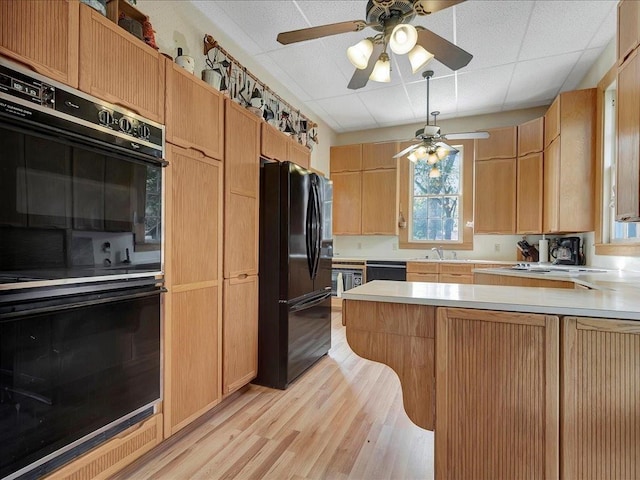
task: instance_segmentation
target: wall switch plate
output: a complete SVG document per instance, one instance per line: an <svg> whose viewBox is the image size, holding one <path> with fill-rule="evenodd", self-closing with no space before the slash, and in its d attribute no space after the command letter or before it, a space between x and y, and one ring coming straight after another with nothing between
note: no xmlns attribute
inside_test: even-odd
<svg viewBox="0 0 640 480"><path fill-rule="evenodd" d="M495 244L494 245L494 252L500 252L501 246L501 244L497 243Z"/></svg>

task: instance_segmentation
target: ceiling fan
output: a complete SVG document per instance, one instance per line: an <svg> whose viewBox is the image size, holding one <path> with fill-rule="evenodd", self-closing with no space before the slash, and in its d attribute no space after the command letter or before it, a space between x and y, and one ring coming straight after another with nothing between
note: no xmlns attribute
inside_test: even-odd
<svg viewBox="0 0 640 480"><path fill-rule="evenodd" d="M396 154L393 158L398 158L408 154L408 159L414 163L419 160L425 160L433 166L429 177L438 177L439 173L436 164L441 160L451 153L459 151L444 141L476 139L485 139L490 137L489 133L484 131L442 134L440 128L436 123L437 116L441 113L438 111L430 112L434 119L433 125L429 123L429 82L434 73L432 70L426 70L422 75L426 80L427 85L426 90L427 97L426 120L424 127L416 131L415 140L419 142L408 147Z"/></svg>
<svg viewBox="0 0 640 480"><path fill-rule="evenodd" d="M467 65L473 56L445 39L421 26L414 27L409 23L418 15L427 15L460 3L465 0L368 0L365 20L348 21L279 33L276 40L282 44L289 44L343 33L360 31L367 27L371 27L381 33L366 38L347 50L348 59L357 68L348 85L348 89L358 89L364 87L370 78L375 81L389 82L391 65L387 51L388 45L395 54L407 54L414 74L434 57L452 70L457 70Z"/></svg>

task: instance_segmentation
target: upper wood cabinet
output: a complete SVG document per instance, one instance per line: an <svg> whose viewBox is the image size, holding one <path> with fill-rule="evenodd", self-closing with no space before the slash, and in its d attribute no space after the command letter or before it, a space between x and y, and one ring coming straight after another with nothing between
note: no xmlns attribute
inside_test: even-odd
<svg viewBox="0 0 640 480"><path fill-rule="evenodd" d="M362 144L353 144L355 145L336 146L330 148L330 170L331 174L338 172L358 171L362 170L362 166L363 148Z"/></svg>
<svg viewBox="0 0 640 480"><path fill-rule="evenodd" d="M399 146L398 142L388 142L386 143L368 143L362 145L362 170L387 169L395 169L398 160L392 157L399 152Z"/></svg>
<svg viewBox="0 0 640 480"><path fill-rule="evenodd" d="M544 166L543 157L543 153L532 153L525 156L519 156L517 159L517 192L516 233L521 234L534 234L541 233L543 228L543 170Z"/></svg>
<svg viewBox="0 0 640 480"><path fill-rule="evenodd" d="M617 22L617 54L618 64L622 64L632 51L637 47L640 42L640 3L636 0L623 0L618 3Z"/></svg>
<svg viewBox="0 0 640 480"><path fill-rule="evenodd" d="M479 139L475 141L475 160L481 160L503 158L515 158L517 149L517 129L515 125L508 127L487 129L490 135L489 139Z"/></svg>
<svg viewBox="0 0 640 480"><path fill-rule="evenodd" d="M623 65L618 69L617 80L617 97L616 108L617 112L616 130L617 153L616 210L616 221L640 221L640 62L640 57L636 49Z"/></svg>
<svg viewBox="0 0 640 480"><path fill-rule="evenodd" d="M517 155L520 157L536 152L542 152L544 148L544 116L525 123L518 126L518 142Z"/></svg>
<svg viewBox="0 0 640 480"><path fill-rule="evenodd" d="M516 230L516 158L495 159L476 161L475 166L475 195L474 234L513 234Z"/></svg>
<svg viewBox="0 0 640 480"><path fill-rule="evenodd" d="M233 101L226 99L225 112L225 190L238 194L257 198L259 194L260 154L260 132L261 120L250 112Z"/></svg>
<svg viewBox="0 0 640 480"><path fill-rule="evenodd" d="M559 135L544 151L544 232L577 232L592 231L594 227L594 173L595 151L595 119L596 89L586 89L561 93L549 110L559 108Z"/></svg>
<svg viewBox="0 0 640 480"><path fill-rule="evenodd" d="M224 108L224 97L216 90L175 63L165 58L166 62L166 140L171 143L186 148L192 148L200 151L207 156L219 160L223 160Z"/></svg>
<svg viewBox="0 0 640 480"><path fill-rule="evenodd" d="M42 0L2 0L0 4L0 54L11 58L28 66L38 73L76 88L78 87L79 4L77 0L62 0L58 1Z"/></svg>
<svg viewBox="0 0 640 480"><path fill-rule="evenodd" d="M333 182L333 235L359 235L362 233L361 222L362 198L362 172L352 172L332 173L331 178Z"/></svg>
<svg viewBox="0 0 640 480"><path fill-rule="evenodd" d="M297 142L294 138L290 138L289 143L288 160L306 169L309 169L311 161L311 150Z"/></svg>
<svg viewBox="0 0 640 480"><path fill-rule="evenodd" d="M289 136L270 125L266 123L262 123L261 132L261 154L266 158L279 161L287 161L289 156Z"/></svg>
<svg viewBox="0 0 640 480"><path fill-rule="evenodd" d="M362 171L362 215L361 222L363 235L375 234L380 235L397 235L397 207L398 203L397 196L397 169L381 169L377 170ZM334 208L343 208L343 204L338 206ZM334 205L336 204L334 196Z"/></svg>
<svg viewBox="0 0 640 480"><path fill-rule="evenodd" d="M79 89L104 100L130 109L142 116L160 123L164 123L165 95L165 57L87 5L80 5L80 38ZM190 121L188 125L193 126L194 122Z"/></svg>
<svg viewBox="0 0 640 480"><path fill-rule="evenodd" d="M551 143L560 133L560 125L561 121L560 114L560 96L558 96L551 105L544 116L544 147L547 148Z"/></svg>

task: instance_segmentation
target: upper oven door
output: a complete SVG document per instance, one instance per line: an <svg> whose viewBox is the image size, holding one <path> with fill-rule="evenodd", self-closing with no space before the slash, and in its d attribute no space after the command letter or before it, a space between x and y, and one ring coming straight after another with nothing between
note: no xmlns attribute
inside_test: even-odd
<svg viewBox="0 0 640 480"><path fill-rule="evenodd" d="M143 160L137 155L106 148L98 143L94 144L29 124L0 119L0 249L0 282L75 279L126 274L133 272L161 272L162 160Z"/></svg>

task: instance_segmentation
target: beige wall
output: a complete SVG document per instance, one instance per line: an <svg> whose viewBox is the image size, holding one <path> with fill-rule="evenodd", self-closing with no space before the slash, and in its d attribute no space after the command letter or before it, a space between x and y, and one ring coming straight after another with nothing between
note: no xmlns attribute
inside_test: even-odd
<svg viewBox="0 0 640 480"><path fill-rule="evenodd" d="M205 68L205 58L203 52L203 41L205 34L210 34L232 55L272 90L319 125L318 130L319 144L315 145L311 157L311 163L312 167L328 174L329 170L329 149L331 144L335 143L335 132L312 112L304 108L304 103L294 96L274 77L267 71L256 63L252 56L246 53L230 38L219 29L189 2L178 0L138 0L137 8L149 16L156 34L156 40L162 52L175 58L177 47L181 47L184 54L194 57L196 65L196 75L200 75L201 70Z"/></svg>

